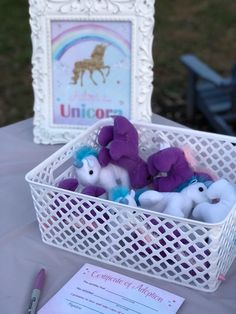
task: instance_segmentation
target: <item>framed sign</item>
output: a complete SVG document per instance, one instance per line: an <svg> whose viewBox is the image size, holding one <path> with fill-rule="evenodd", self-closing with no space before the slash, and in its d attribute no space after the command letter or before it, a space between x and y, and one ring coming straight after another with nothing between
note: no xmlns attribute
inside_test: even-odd
<svg viewBox="0 0 236 314"><path fill-rule="evenodd" d="M80 132L100 119L110 117L114 115L122 115L132 120L151 121L151 100L153 71L152 48L154 17L154 0L52 0L30 0L30 19L33 51L32 60L32 69L34 96L34 142L48 144L65 143Z"/></svg>

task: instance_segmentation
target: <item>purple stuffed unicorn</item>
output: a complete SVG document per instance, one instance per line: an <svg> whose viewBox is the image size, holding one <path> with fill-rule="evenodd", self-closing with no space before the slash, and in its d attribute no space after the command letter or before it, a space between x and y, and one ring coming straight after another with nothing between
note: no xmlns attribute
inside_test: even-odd
<svg viewBox="0 0 236 314"><path fill-rule="evenodd" d="M154 177L153 181L153 185L154 189L160 192L171 192L175 191L178 192L180 191L190 184L194 182L203 182L207 186L213 182L211 176L206 173L202 172L195 172L190 165L185 156L184 151L177 147L169 147L152 154L148 159L148 166L150 174ZM165 173L165 175L162 174Z"/></svg>
<svg viewBox="0 0 236 314"><path fill-rule="evenodd" d="M129 175L131 187L134 188L140 188L148 185L151 181L151 177L148 170L147 163L139 156L138 141L138 133L134 126L129 120L122 116L114 116L114 125L104 126L98 135L98 142L101 146L101 148L98 157L99 162L102 166L106 166L110 162L123 168L126 169Z"/></svg>

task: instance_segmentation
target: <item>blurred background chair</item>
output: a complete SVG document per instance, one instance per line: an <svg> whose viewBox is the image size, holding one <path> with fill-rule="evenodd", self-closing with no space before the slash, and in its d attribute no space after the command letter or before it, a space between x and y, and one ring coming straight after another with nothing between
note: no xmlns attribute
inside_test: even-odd
<svg viewBox="0 0 236 314"><path fill-rule="evenodd" d="M217 133L221 133L236 136L236 63L232 68L232 73L230 77L225 78L216 72L194 55L189 54L180 56L180 60L187 69L188 73L187 86L187 117L190 121L194 119L194 114L198 109L203 114L209 123Z"/></svg>

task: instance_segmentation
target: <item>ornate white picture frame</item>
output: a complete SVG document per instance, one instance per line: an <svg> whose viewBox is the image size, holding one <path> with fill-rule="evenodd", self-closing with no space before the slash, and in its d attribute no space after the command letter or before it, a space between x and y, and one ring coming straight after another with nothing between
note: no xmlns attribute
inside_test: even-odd
<svg viewBox="0 0 236 314"><path fill-rule="evenodd" d="M33 88L34 92L34 142L48 144L65 143L97 120L118 114L123 115L130 119L147 122L151 120L151 102L153 71L152 47L154 19L154 0L29 0L30 6L30 22L32 33L32 44L33 48L32 63Z"/></svg>

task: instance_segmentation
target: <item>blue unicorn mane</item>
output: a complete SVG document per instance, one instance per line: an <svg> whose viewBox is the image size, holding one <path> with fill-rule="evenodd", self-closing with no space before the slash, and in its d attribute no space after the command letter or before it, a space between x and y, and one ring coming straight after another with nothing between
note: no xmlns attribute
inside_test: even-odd
<svg viewBox="0 0 236 314"><path fill-rule="evenodd" d="M84 146L80 148L75 152L75 158L77 161L81 161L85 158L89 156L93 156L97 157L98 155L98 151L94 148L90 146Z"/></svg>
<svg viewBox="0 0 236 314"><path fill-rule="evenodd" d="M113 201L114 201L121 197L124 197L129 194L129 189L126 187L119 186L114 188L109 192L109 199Z"/></svg>

